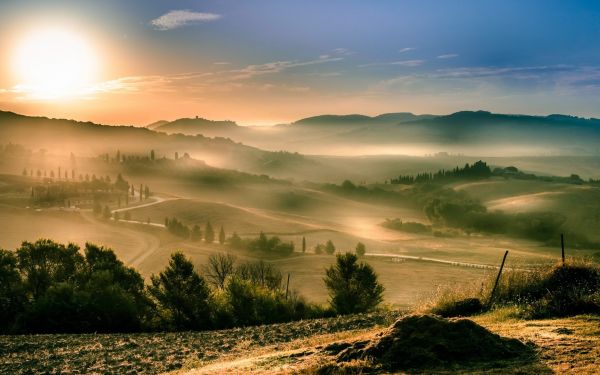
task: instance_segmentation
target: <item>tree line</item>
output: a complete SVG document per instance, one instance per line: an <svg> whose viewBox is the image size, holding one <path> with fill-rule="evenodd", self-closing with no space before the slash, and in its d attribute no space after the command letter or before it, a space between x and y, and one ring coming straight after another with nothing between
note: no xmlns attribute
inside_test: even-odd
<svg viewBox="0 0 600 375"><path fill-rule="evenodd" d="M121 332L199 330L263 324L368 311L374 309L382 300L383 289L373 269L367 264L359 261L355 254L338 254L335 263L326 270L324 281L330 296L330 303L327 307L310 303L296 292L290 292L281 272L273 266L262 261L250 262L238 262L234 256L227 254L213 254L206 264L197 269L191 261L179 252L172 254L164 270L152 276L148 285L136 270L123 264L111 249L87 243L83 251L75 244L64 245L47 239L41 239L33 243L25 242L14 252L0 249L0 333L46 333Z"/></svg>
<svg viewBox="0 0 600 375"><path fill-rule="evenodd" d="M393 178L388 181L392 184L403 184L407 185L430 182L437 182L445 180L458 178L471 179L481 179L488 178L493 174L487 163L480 160L472 164L466 163L463 168L455 167L454 169L448 170L441 169L434 173L420 173L416 175L401 175L396 178Z"/></svg>

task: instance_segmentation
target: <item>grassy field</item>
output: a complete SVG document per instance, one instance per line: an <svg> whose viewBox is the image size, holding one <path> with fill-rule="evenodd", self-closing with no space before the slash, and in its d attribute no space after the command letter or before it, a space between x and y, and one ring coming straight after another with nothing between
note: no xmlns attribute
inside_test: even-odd
<svg viewBox="0 0 600 375"><path fill-rule="evenodd" d="M192 369L204 363L210 363L220 359L239 357L247 352L278 350L284 346L289 348L298 347L307 341L332 340L339 339L377 327L387 326L392 323L398 313L377 313L272 325L207 332L120 334L0 336L0 374L21 374L55 372L77 374L133 373L156 374L179 369Z"/></svg>
<svg viewBox="0 0 600 375"><path fill-rule="evenodd" d="M351 341L373 337L398 316L394 313L378 313L246 328L209 332L196 332L140 334L0 336L0 372L15 374L54 372L69 373L140 373L153 374L171 371L175 374L248 373L309 373L332 359L320 349L333 342ZM484 315L473 320L499 335L519 339L534 348L535 357L528 361L505 361L492 366L484 364L478 367L448 369L447 373L528 374L572 373L581 374L596 374L600 369L600 318L591 316L528 321L504 320L495 315Z"/></svg>

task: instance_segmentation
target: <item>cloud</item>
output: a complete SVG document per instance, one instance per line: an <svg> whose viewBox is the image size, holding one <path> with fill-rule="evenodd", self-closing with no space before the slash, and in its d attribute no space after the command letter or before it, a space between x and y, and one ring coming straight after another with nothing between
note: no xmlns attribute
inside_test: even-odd
<svg viewBox="0 0 600 375"><path fill-rule="evenodd" d="M412 60L405 60L389 62L375 63L371 63L359 65L358 67L382 66L394 66L415 67L422 65L425 61L426 60L421 60L416 59Z"/></svg>
<svg viewBox="0 0 600 375"><path fill-rule="evenodd" d="M397 52L401 53L404 53L414 50L414 48L410 47L406 47L401 49Z"/></svg>
<svg viewBox="0 0 600 375"><path fill-rule="evenodd" d="M212 21L220 19L221 15L210 13L195 12L188 10L173 10L149 22L158 30L171 30L193 24Z"/></svg>
<svg viewBox="0 0 600 375"><path fill-rule="evenodd" d="M241 69L230 71L233 75L232 79L248 79L260 75L278 73L290 68L314 65L343 60L341 57L331 57L327 55L321 55L318 59L305 61L277 61L254 65L249 65Z"/></svg>
<svg viewBox="0 0 600 375"><path fill-rule="evenodd" d="M446 59L455 58L459 56L458 54L444 54L436 56L438 57L436 58L440 59Z"/></svg>
<svg viewBox="0 0 600 375"><path fill-rule="evenodd" d="M351 50L346 48L336 48L332 50L333 53L338 55L342 55L347 56L352 55L355 53Z"/></svg>

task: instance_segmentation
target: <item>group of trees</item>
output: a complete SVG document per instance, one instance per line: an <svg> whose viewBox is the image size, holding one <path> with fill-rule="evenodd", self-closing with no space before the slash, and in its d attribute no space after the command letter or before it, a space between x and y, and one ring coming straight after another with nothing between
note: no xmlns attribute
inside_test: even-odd
<svg viewBox="0 0 600 375"><path fill-rule="evenodd" d="M315 245L314 250L315 254L321 254L325 253L326 254L332 255L334 254L336 250L335 246L331 240L329 240L324 244L320 244Z"/></svg>
<svg viewBox="0 0 600 375"><path fill-rule="evenodd" d="M287 255L294 253L295 246L293 242L284 242L277 236L268 237L265 233L261 232L257 238L252 239L246 238L242 238L234 232L232 236L229 240L230 247L237 249L274 254Z"/></svg>
<svg viewBox="0 0 600 375"><path fill-rule="evenodd" d="M190 228L176 218L165 218L165 227L173 234L180 237L194 241L199 241L203 239L207 243L213 243L215 240L215 232L210 221L207 222L203 231L197 224ZM221 226L218 236L218 240L220 244L224 244L226 241L226 234L223 226Z"/></svg>
<svg viewBox="0 0 600 375"><path fill-rule="evenodd" d="M334 255L336 251L336 247L330 239L324 244L318 243L314 248L314 254L323 254ZM355 248L355 254L359 257L365 256L366 251L366 247L364 243L358 242Z"/></svg>
<svg viewBox="0 0 600 375"><path fill-rule="evenodd" d="M487 163L480 160L471 165L467 164L462 168L456 167L451 170L439 170L435 173L422 173L415 175L402 175L396 178L390 179L390 184L404 184L409 185L417 183L436 182L451 179L461 178L464 179L479 179L488 178L493 174Z"/></svg>
<svg viewBox="0 0 600 375"><path fill-rule="evenodd" d="M48 240L39 240L34 243L25 242L14 252L0 250L0 333L117 332L152 330L198 330L271 323L329 315L363 312L373 309L382 301L383 287L378 283L376 274L370 266L359 262L354 254L338 255L337 262L326 271L325 284L329 292L331 304L328 308L308 303L296 293L289 293L280 271L263 261L240 263L232 255L218 254L211 256L202 273L181 253L174 253L163 271L151 277L147 286L138 271L124 265L111 250L88 243L82 251L74 244L64 245Z"/></svg>

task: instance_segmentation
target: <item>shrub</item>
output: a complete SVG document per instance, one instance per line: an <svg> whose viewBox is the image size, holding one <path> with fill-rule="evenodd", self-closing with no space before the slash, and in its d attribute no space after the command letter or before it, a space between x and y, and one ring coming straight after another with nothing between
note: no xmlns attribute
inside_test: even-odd
<svg viewBox="0 0 600 375"><path fill-rule="evenodd" d="M149 293L154 299L159 309L159 316L166 327L176 330L195 330L208 328L210 321L209 298L210 292L204 279L195 271L192 263L181 253L176 253L172 255L166 269L158 275L152 275L151 284L148 288Z"/></svg>
<svg viewBox="0 0 600 375"><path fill-rule="evenodd" d="M337 254L336 264L327 269L324 281L329 292L331 307L339 314L345 314L366 312L376 307L383 299L383 294L384 288L377 280L377 276L371 266L365 263L357 263L357 256L351 253Z"/></svg>
<svg viewBox="0 0 600 375"><path fill-rule="evenodd" d="M17 267L17 258L12 252L0 249L0 333L8 333L14 330L17 315L23 310L26 300L25 289Z"/></svg>
<svg viewBox="0 0 600 375"><path fill-rule="evenodd" d="M564 265L560 264L554 266L532 270L513 270L505 271L500 280L492 300L490 294L496 276L492 274L478 292L474 288L463 290L446 290L438 294L434 301L429 307L429 311L444 316L462 316L475 309L475 303L469 300L478 299L485 302L482 311L489 309L502 308L508 306L517 306L520 316L524 318L539 318L560 317L591 313L600 313L600 269L597 264L575 261Z"/></svg>

